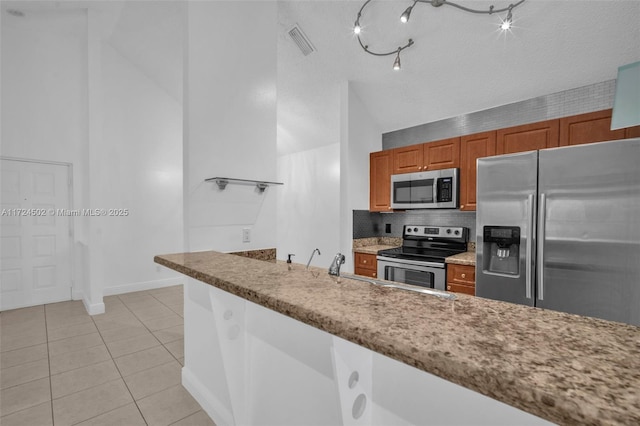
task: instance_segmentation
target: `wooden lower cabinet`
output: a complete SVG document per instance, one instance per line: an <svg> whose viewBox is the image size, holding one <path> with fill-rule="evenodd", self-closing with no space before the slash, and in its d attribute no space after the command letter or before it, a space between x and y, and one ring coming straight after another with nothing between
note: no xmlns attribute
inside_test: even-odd
<svg viewBox="0 0 640 426"><path fill-rule="evenodd" d="M475 295L475 266L454 264L447 264L447 281L446 290L452 292L462 293L471 295Z"/></svg>
<svg viewBox="0 0 640 426"><path fill-rule="evenodd" d="M377 255L373 254L356 252L354 254L354 262L355 266L354 271L355 274L374 278L377 278Z"/></svg>

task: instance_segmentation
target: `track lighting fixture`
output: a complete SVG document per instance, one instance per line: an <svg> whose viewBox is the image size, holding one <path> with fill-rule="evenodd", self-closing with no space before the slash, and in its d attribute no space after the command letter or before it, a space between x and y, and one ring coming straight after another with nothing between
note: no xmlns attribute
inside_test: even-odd
<svg viewBox="0 0 640 426"><path fill-rule="evenodd" d="M400 56L400 48L397 52L397 54L393 65L393 69L396 70L396 71L401 69Z"/></svg>
<svg viewBox="0 0 640 426"><path fill-rule="evenodd" d="M439 7L445 5L452 6L464 11L476 14L489 14L507 12L506 18L501 22L500 27L503 30L508 30L512 28L513 20L512 10L522 4L526 0L520 0L503 8L497 9L492 5L487 9L474 9L469 7L463 6L448 0L414 0L412 4L401 14L400 20L403 24L409 21L412 10L417 3L425 3L430 4L434 7ZM414 44L414 41L410 38L405 45L399 47L395 50L383 52L371 50L368 45L364 44L361 38L362 31L360 21L364 8L373 0L366 0L360 9L357 15L353 30L357 37L360 45L365 52L375 56L382 56L397 55L393 64L393 70L400 70L400 52Z"/></svg>

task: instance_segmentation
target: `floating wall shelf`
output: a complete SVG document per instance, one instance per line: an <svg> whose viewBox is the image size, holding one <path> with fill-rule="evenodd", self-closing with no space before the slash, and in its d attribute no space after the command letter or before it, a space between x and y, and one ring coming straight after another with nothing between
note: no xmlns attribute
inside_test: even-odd
<svg viewBox="0 0 640 426"><path fill-rule="evenodd" d="M206 182L215 182L218 186L220 190L224 190L229 183L246 184L255 184L258 189L262 192L270 185L284 185L280 182L274 182L253 180L241 179L222 177L214 177L212 178L205 179Z"/></svg>

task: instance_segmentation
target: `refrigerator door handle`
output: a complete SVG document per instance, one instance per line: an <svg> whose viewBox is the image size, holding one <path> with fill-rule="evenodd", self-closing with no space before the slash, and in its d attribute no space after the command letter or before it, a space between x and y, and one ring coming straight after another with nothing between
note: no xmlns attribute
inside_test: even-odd
<svg viewBox="0 0 640 426"><path fill-rule="evenodd" d="M528 199L527 224L528 230L526 238L526 266L525 270L526 280L526 298L531 300L532 294L532 279L534 272L532 265L532 250L534 222L534 205L533 207L534 199L534 194L529 194Z"/></svg>
<svg viewBox="0 0 640 426"><path fill-rule="evenodd" d="M540 199L540 203L538 223L538 244L537 242L538 252L537 264L538 270L537 276L538 278L538 289L537 296L539 300L543 300L544 282L544 250L545 240L544 242L545 234L546 210L546 195L541 192Z"/></svg>

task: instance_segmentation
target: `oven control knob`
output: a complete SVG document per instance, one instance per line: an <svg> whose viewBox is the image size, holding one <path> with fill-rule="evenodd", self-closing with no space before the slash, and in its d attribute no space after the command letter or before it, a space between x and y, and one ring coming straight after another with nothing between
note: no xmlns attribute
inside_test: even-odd
<svg viewBox="0 0 640 426"><path fill-rule="evenodd" d="M418 232L418 228L414 228L414 232Z"/></svg>
<svg viewBox="0 0 640 426"><path fill-rule="evenodd" d="M446 232L447 234L451 234L451 229L447 229Z"/></svg>
<svg viewBox="0 0 640 426"><path fill-rule="evenodd" d="M411 228L407 228L407 232L411 232L413 230Z"/></svg>
<svg viewBox="0 0 640 426"><path fill-rule="evenodd" d="M460 233L459 229L458 231L457 229L454 233L455 235L459 235Z"/></svg>

